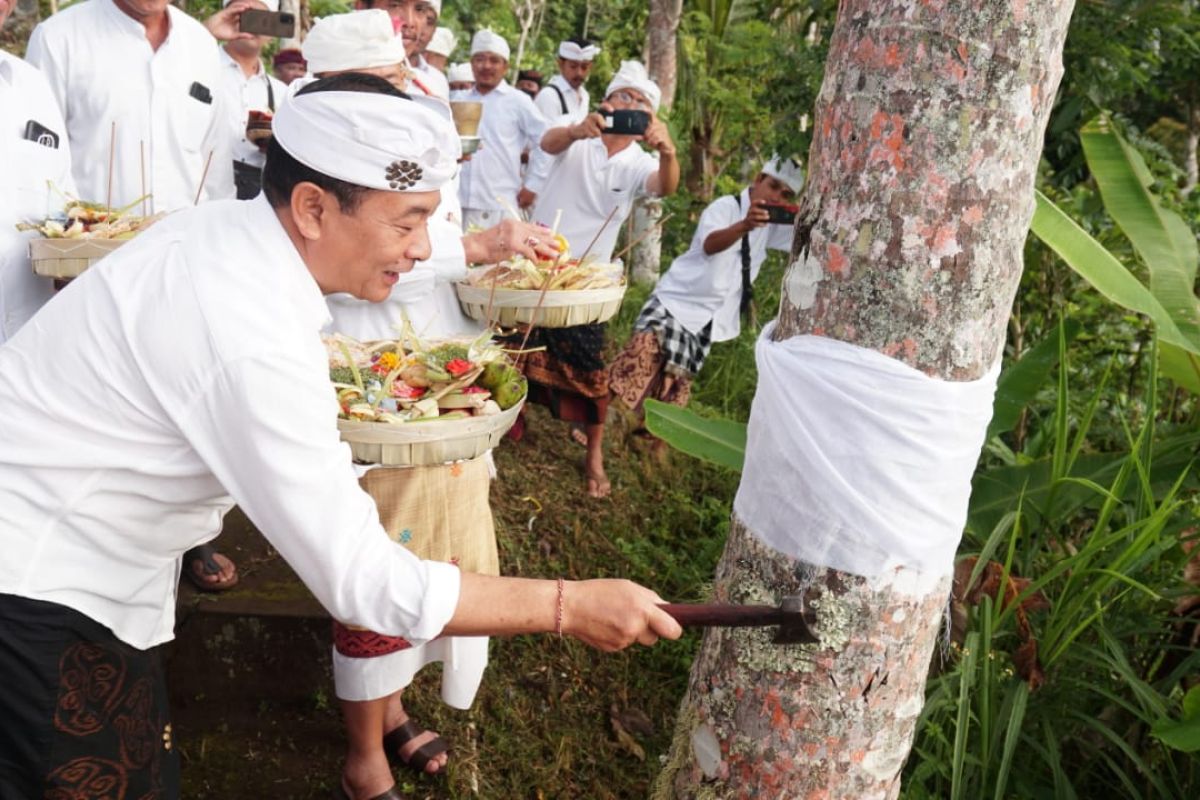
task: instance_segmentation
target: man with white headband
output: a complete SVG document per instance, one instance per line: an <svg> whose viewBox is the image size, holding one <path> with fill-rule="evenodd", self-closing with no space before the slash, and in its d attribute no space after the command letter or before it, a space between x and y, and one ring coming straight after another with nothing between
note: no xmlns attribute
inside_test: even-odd
<svg viewBox="0 0 1200 800"><path fill-rule="evenodd" d="M584 85L590 73L594 59L602 51L597 45L583 38L572 38L560 42L557 57L559 71L536 96L535 104L552 126L568 125L580 121L587 115L589 107L589 94ZM536 195L542 191L554 159L539 147L531 150L528 170L525 180L525 187L529 194L525 199L531 203L536 203Z"/></svg>
<svg viewBox="0 0 1200 800"><path fill-rule="evenodd" d="M505 81L510 53L509 45L499 34L483 28L474 35L471 46L471 64L475 80L474 88L461 99L483 103L483 111L479 131L482 148L464 166L460 184L460 198L466 224L484 227L495 224L511 208L528 206L534 197L522 187L521 156L524 151L535 149L547 126L546 121L528 96Z"/></svg>
<svg viewBox="0 0 1200 800"><path fill-rule="evenodd" d="M790 222L772 223L768 207L787 212L804 184L804 171L796 160L776 157L764 164L754 181L739 194L723 196L712 202L702 213L689 249L674 261L654 289L636 321L634 334L610 368L610 387L614 395L640 417L646 397L686 407L693 378L700 372L713 343L735 339L740 332L740 317L752 310L752 287L769 248L790 253L794 227Z"/></svg>
<svg viewBox="0 0 1200 800"><path fill-rule="evenodd" d="M481 576L413 557L384 534L370 498L360 489L336 427L337 405L319 332L328 317L323 295L343 290L374 301L387 297L401 274L430 252L425 225L456 165L443 149L450 125L371 76L343 76L306 87L278 110L264 172L264 194L254 200L215 202L174 214L99 263L57 296L0 353L0 500L0 675L0 735L5 761L0 794L18 797L52 796L72 785L81 758L126 787L127 796L178 797L178 763L157 646L171 639L180 555L215 534L225 513L236 501L335 619L423 643L439 635L493 635L560 630L607 650L681 633L653 592L624 581L561 582ZM60 390L57 366L67 362L90 391L88 404ZM349 787L354 798L398 797L390 785ZM122 733L131 729L154 745L129 751ZM101 669L121 680L88 682Z"/></svg>
<svg viewBox="0 0 1200 800"><path fill-rule="evenodd" d="M422 57L426 64L444 74L450 57L456 46L456 36L449 28L437 27L425 48Z"/></svg>
<svg viewBox="0 0 1200 800"><path fill-rule="evenodd" d="M442 0L355 0L355 9L377 9L386 11L391 18L395 34L402 40L408 65L412 71L412 90L447 101L449 97L449 87L444 74L431 66L423 59L422 52L431 37L441 10Z"/></svg>
<svg viewBox="0 0 1200 800"><path fill-rule="evenodd" d="M221 96L232 147L234 181L238 199L248 199L257 195L261 188L261 170L265 160L264 146L257 141L251 141L247 135L247 124L252 113L269 119L287 91L287 86L268 73L262 62L261 53L273 37L259 35L229 40L219 50L219 80L215 89ZM261 10L275 12L279 11L279 0L241 0L246 9ZM232 0L223 0L222 7L229 7Z"/></svg>
<svg viewBox="0 0 1200 800"><path fill-rule="evenodd" d="M589 253L603 263L610 261L621 225L639 197L673 194L679 183L679 167L673 142L666 125L656 117L662 93L638 61L625 61L611 80L599 111L575 123L551 128L542 139L541 148L555 158L533 212L534 220L550 226L561 215L559 230L576 249L591 245ZM602 441L609 394L608 371L603 361L604 325L557 329L535 329L530 339L547 349L531 354L526 360L531 400L545 403L559 418L582 427L586 437L585 488L589 496L606 497L611 489L603 465ZM644 112L650 119L644 135L605 134L606 114L622 109ZM656 151L652 154L638 147L639 142Z"/></svg>
<svg viewBox="0 0 1200 800"><path fill-rule="evenodd" d="M451 100L461 99L474 87L474 75L470 64L464 62L451 64L446 73L451 93ZM463 93L457 96L453 93Z"/></svg>

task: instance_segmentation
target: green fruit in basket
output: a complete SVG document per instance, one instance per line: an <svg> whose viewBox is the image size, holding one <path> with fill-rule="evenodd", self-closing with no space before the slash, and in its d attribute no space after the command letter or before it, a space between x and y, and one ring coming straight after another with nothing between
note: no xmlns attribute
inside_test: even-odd
<svg viewBox="0 0 1200 800"><path fill-rule="evenodd" d="M492 391L492 397L501 409L507 410L517 404L525 397L528 387L526 379L515 369L511 369L512 376L508 378Z"/></svg>
<svg viewBox="0 0 1200 800"><path fill-rule="evenodd" d="M492 392L503 383L510 371L516 371L501 359L487 363L480 377L476 380L476 384Z"/></svg>

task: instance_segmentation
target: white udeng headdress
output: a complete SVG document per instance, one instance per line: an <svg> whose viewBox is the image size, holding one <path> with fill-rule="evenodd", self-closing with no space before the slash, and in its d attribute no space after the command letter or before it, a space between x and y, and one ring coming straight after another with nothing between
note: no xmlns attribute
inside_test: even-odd
<svg viewBox="0 0 1200 800"><path fill-rule="evenodd" d="M446 73L448 83L463 82L474 82L474 75L470 63L456 63L449 66Z"/></svg>
<svg viewBox="0 0 1200 800"><path fill-rule="evenodd" d="M510 59L510 49L506 40L494 31L485 28L476 32L471 42L471 56L483 52L487 52L497 54L506 60Z"/></svg>
<svg viewBox="0 0 1200 800"><path fill-rule="evenodd" d="M804 185L805 175L803 167L794 158L782 158L775 156L761 167L761 172L776 178L788 186L793 192L798 194Z"/></svg>
<svg viewBox="0 0 1200 800"><path fill-rule="evenodd" d="M372 9L328 16L317 20L302 44L302 53L308 64L309 71L314 74L380 67L406 62L403 40L394 33L390 15L382 9Z"/></svg>
<svg viewBox="0 0 1200 800"><path fill-rule="evenodd" d="M392 95L350 91L320 91L296 95L280 106L272 122L275 141L296 160L325 175L371 189L400 192L436 191L454 175L457 166L454 154L444 143L458 141L455 129L448 120L412 100Z"/></svg>
<svg viewBox="0 0 1200 800"><path fill-rule="evenodd" d="M584 48L575 42L567 40L560 43L557 56L569 60L588 62L593 61L597 55L602 51L596 44L589 44Z"/></svg>
<svg viewBox="0 0 1200 800"><path fill-rule="evenodd" d="M448 28L442 27L438 27L426 48L426 52L437 54L448 57L452 53L456 46L456 35Z"/></svg>
<svg viewBox="0 0 1200 800"><path fill-rule="evenodd" d="M654 110L658 110L661 100L661 91L655 82L650 79L644 65L637 61L622 61L620 68L609 83L605 93L605 98L622 88L632 88L642 93L650 102Z"/></svg>

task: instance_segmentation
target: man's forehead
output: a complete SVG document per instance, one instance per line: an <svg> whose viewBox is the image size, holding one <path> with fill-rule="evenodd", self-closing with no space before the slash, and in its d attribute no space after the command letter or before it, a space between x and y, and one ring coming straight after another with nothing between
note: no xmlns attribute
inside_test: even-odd
<svg viewBox="0 0 1200 800"><path fill-rule="evenodd" d="M610 96L620 93L627 93L636 100L645 103L649 103L649 99L640 91L632 87L625 86L613 91Z"/></svg>
<svg viewBox="0 0 1200 800"><path fill-rule="evenodd" d="M400 9L411 7L415 10L422 13L434 11L434 7L426 0L372 0L371 8L382 9Z"/></svg>
<svg viewBox="0 0 1200 800"><path fill-rule="evenodd" d="M559 59L565 66L582 67L590 67L592 63L591 61L583 61L564 58L560 56Z"/></svg>

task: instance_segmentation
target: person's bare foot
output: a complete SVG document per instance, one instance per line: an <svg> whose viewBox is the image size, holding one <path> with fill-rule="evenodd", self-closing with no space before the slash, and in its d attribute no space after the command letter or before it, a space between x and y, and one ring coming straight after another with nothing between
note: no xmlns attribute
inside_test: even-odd
<svg viewBox="0 0 1200 800"><path fill-rule="evenodd" d="M186 570L188 579L200 590L217 592L232 588L238 583L238 576L235 564L227 557L213 549L211 545L202 545L188 551L185 555L184 569Z"/></svg>
<svg viewBox="0 0 1200 800"><path fill-rule="evenodd" d="M595 498L605 498L609 496L611 492L611 483L602 469L597 473L593 473L590 469L585 471L586 481L586 489L589 496Z"/></svg>
<svg viewBox="0 0 1200 800"><path fill-rule="evenodd" d="M383 794L396 784L386 757L381 749L373 754L360 754L347 762L342 775L342 792L351 800L370 800Z"/></svg>

